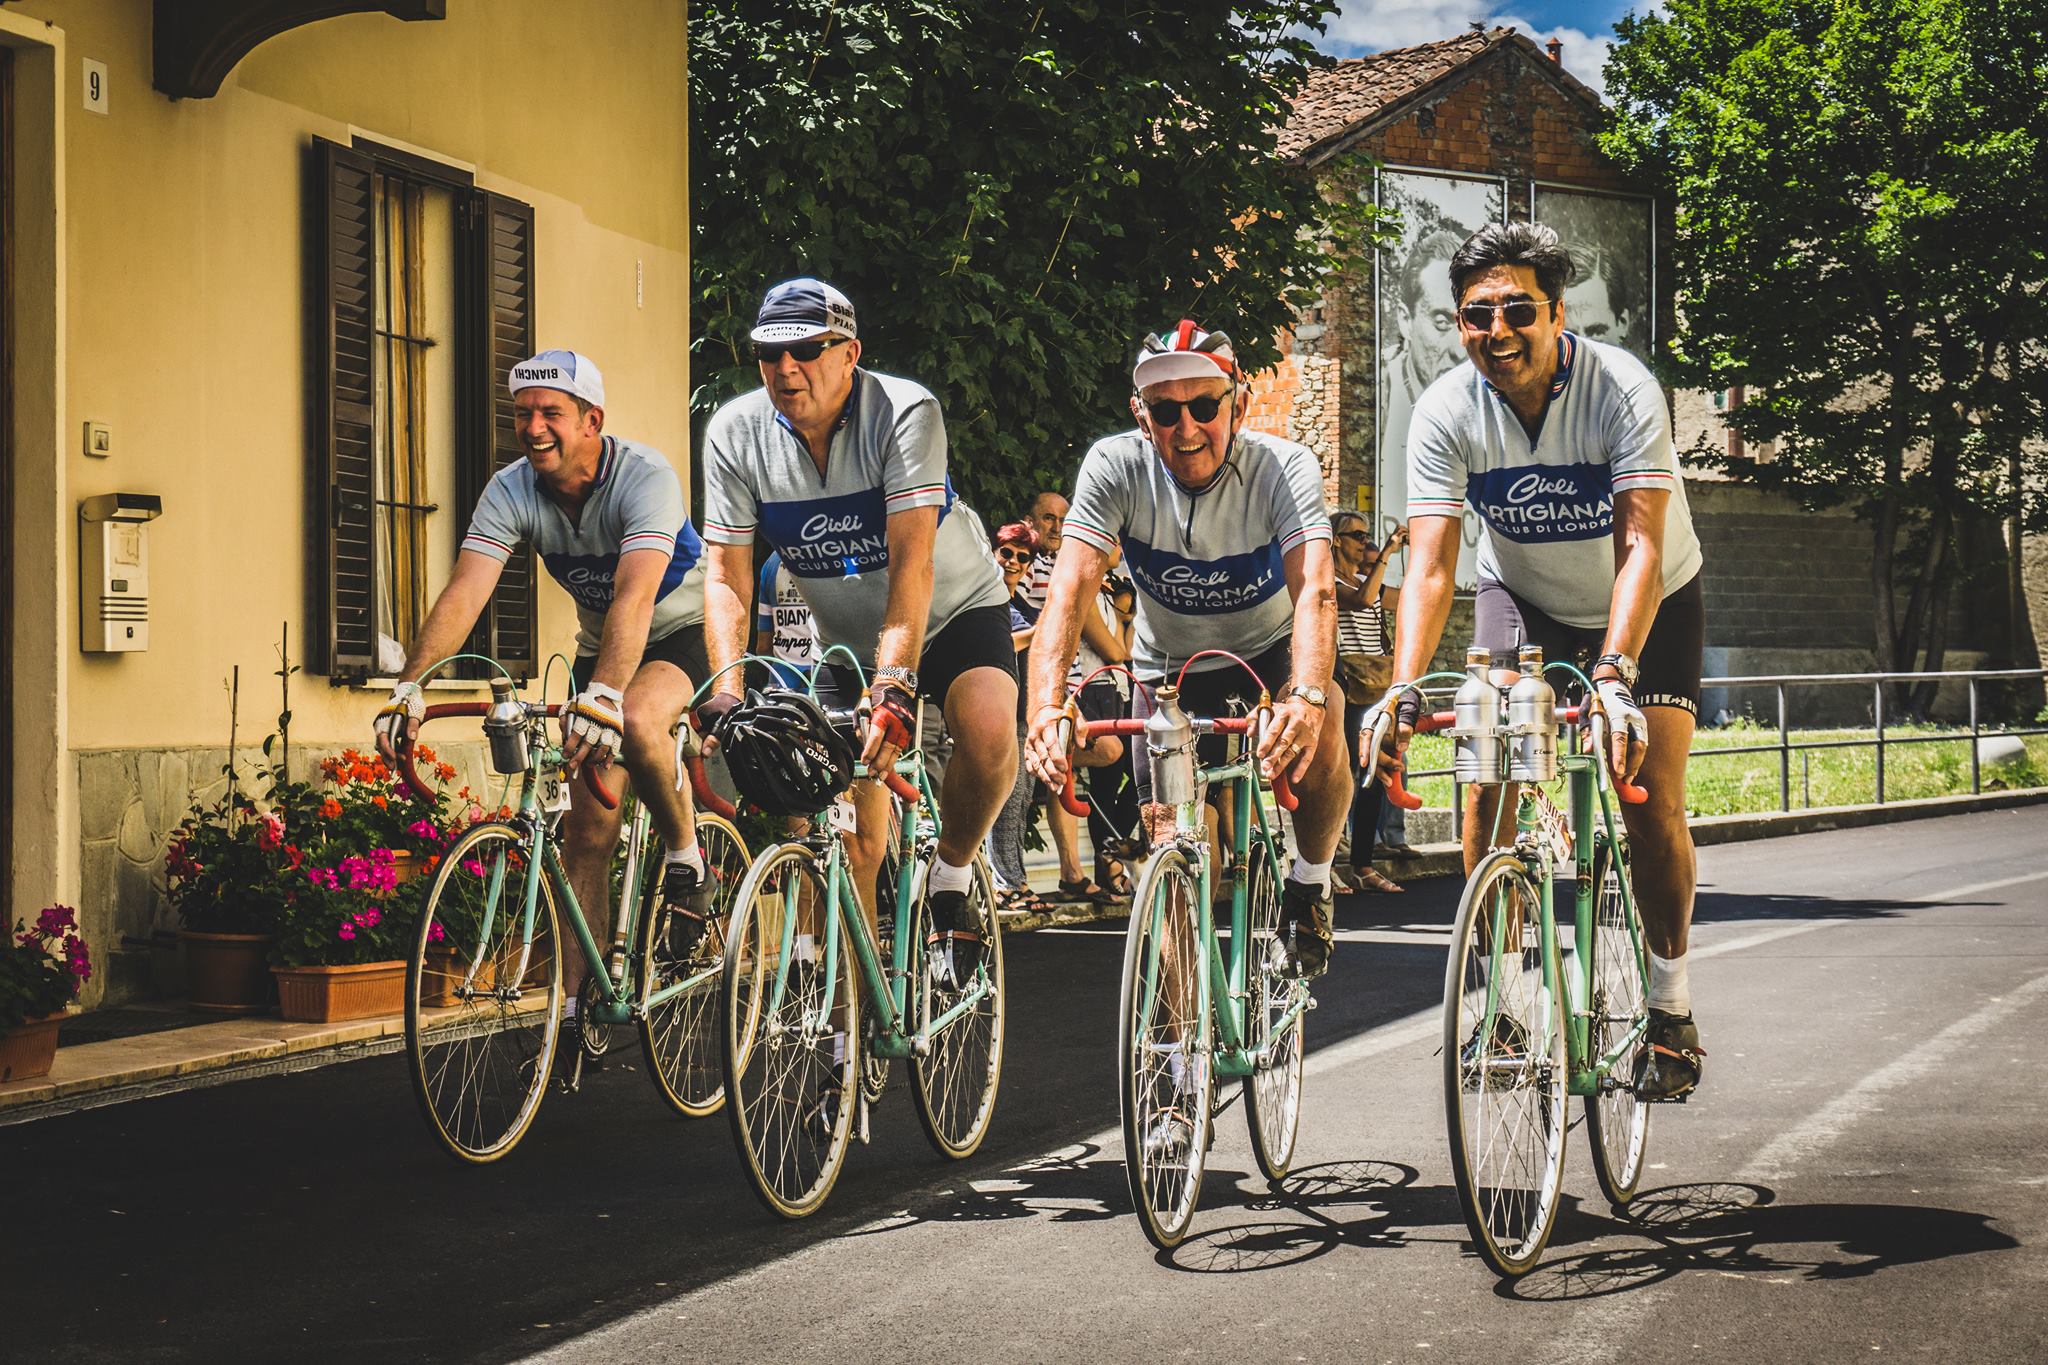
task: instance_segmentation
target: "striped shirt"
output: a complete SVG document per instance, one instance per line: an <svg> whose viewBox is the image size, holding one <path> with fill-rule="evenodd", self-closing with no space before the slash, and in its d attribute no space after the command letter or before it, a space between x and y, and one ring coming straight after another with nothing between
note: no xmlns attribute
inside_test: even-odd
<svg viewBox="0 0 2048 1365"><path fill-rule="evenodd" d="M1381 655L1388 653L1385 637L1383 609L1377 607L1338 610L1338 649L1340 654L1358 654Z"/></svg>

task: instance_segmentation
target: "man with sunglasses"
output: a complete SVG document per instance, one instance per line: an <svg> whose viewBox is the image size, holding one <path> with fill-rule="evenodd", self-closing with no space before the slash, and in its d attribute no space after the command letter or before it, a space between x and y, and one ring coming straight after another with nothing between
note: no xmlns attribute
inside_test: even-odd
<svg viewBox="0 0 2048 1365"><path fill-rule="evenodd" d="M1345 739L1329 710L1336 627L1331 535L1318 462L1305 446L1239 428L1250 403L1227 337L1184 320L1169 334L1147 338L1133 369L1135 430L1098 440L1083 461L1029 666L1029 763L1048 784L1063 784L1069 761L1058 734L1068 667L1075 654L1082 611L1091 610L1112 550L1120 544L1139 593L1133 652L1136 673L1150 686L1173 681L1197 653L1226 649L1244 658L1277 699L1274 721L1257 753L1268 780L1284 772L1301 797L1294 823L1296 856L1284 888L1279 941L1289 973L1312 977L1326 969L1330 950L1330 875L1337 836L1349 805ZM1183 685L1181 704L1195 714L1226 715L1233 702L1256 703L1259 689L1231 659L1211 656L1192 662ZM1172 814L1152 801L1149 765L1141 742L1131 747L1147 836L1160 835Z"/></svg>
<svg viewBox="0 0 2048 1365"><path fill-rule="evenodd" d="M972 859L1011 790L1016 769L1016 667L1005 591L977 517L955 498L947 472L947 438L936 398L915 382L862 369L854 306L841 291L817 279L799 278L769 289L750 333L763 387L724 404L705 432L706 635L718 689L700 711L709 731L739 700L739 670L725 671L744 651L757 534L774 546L810 608L819 650L817 697L829 709L850 709L863 701L856 672L824 652L842 645L871 670L861 759L872 773L887 770L910 743L920 694L939 705L955 747L940 794L943 831L927 886L935 928L928 948L935 977L964 983L978 965L980 944L969 900ZM888 833L888 796L878 781L855 783L856 829L851 861L864 906L874 922L874 883Z"/></svg>
<svg viewBox="0 0 2048 1365"><path fill-rule="evenodd" d="M1573 259L1551 228L1519 223L1488 226L1469 238L1449 263L1467 361L1435 382L1415 408L1407 442L1410 550L1397 629L1393 690L1374 710L1396 705L1399 721L1389 739L1396 753L1405 750L1419 697L1401 684L1426 672L1449 614L1462 508L1468 501L1482 518L1474 642L1501 660L1525 642L1586 669L1613 724L1610 765L1649 790L1647 805L1621 805L1634 856L1632 871L1651 952L1649 1047L1634 1083L1644 1099L1680 1099L1699 1084L1703 1052L1692 1016L1686 956L1697 866L1685 812L1687 758L1697 714L1703 653L1702 561L1674 451L1665 396L1644 365L1626 351L1570 332L1564 299ZM1464 844L1468 873L1483 854L1504 795L1493 788L1468 791Z"/></svg>

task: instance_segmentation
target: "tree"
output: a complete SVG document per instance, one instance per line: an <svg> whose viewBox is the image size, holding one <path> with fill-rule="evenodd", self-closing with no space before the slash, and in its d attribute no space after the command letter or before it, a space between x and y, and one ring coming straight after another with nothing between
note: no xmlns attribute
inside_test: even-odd
<svg viewBox="0 0 2048 1365"><path fill-rule="evenodd" d="M947 420L956 482L992 516L1017 508L1041 487L1068 485L1079 456L1096 436L1128 426L1128 374L1137 339L1186 315L1228 331L1251 369L1275 360L1274 334L1314 293L1333 238L1356 230L1319 201L1311 178L1289 172L1275 155L1276 135L1314 53L1300 33L1332 8L1319 0L1188 0L1170 7L1119 0L1013 5L991 0L691 0L693 405L700 413L760 382L745 337L766 285L810 273L839 284L856 303L867 365L918 380L939 395Z"/></svg>
<svg viewBox="0 0 2048 1365"><path fill-rule="evenodd" d="M1812 505L1852 502L1873 527L1872 604L1880 669L1940 668L1958 567L1957 528L1972 516L2005 518L2016 560L2022 531L2043 527L2048 350L2048 195L2038 166L2048 146L2048 44L2039 7L2011 0L1668 0L1661 15L1624 18L1605 76L1616 117L1603 146L1629 168L1661 185L1676 204L1673 256L1682 324L1662 367L1667 380L1689 387L1762 389L1731 421L1745 437L1779 442L1773 464L1721 461L1732 473L1793 492ZM1910 699L1923 710L1934 690L1927 684Z"/></svg>

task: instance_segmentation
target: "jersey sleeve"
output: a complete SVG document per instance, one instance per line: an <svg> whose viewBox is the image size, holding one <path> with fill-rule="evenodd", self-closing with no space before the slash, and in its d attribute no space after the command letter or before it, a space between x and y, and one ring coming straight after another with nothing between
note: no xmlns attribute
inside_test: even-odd
<svg viewBox="0 0 2048 1365"><path fill-rule="evenodd" d="M891 514L922 507L944 507L948 501L948 450L944 423L936 399L927 394L912 402L896 416L889 447L883 454L883 476L886 513Z"/></svg>
<svg viewBox="0 0 2048 1365"><path fill-rule="evenodd" d="M1283 556L1309 541L1333 539L1320 471L1311 453L1302 447L1284 448L1278 462L1282 485L1274 489L1272 530L1279 549Z"/></svg>
<svg viewBox="0 0 2048 1365"><path fill-rule="evenodd" d="M621 451L619 476L623 481L619 506L619 553L623 555L638 550L656 550L671 556L675 550L678 533L687 518L679 478L666 458L655 455L627 463Z"/></svg>
<svg viewBox="0 0 2048 1365"><path fill-rule="evenodd" d="M779 552L771 552L763 561L757 578L756 591L756 625L758 630L772 630L774 622L774 609L778 599L777 580L780 563Z"/></svg>
<svg viewBox="0 0 2048 1365"><path fill-rule="evenodd" d="M1434 387L1418 403L1411 416L1406 449L1408 487L1407 518L1426 516L1460 518L1468 488L1469 464L1460 441L1431 399Z"/></svg>
<svg viewBox="0 0 2048 1365"><path fill-rule="evenodd" d="M1106 442L1099 442L1084 456L1065 523L1065 534L1072 535L1104 553L1113 553L1129 521L1131 491L1126 481L1118 476L1117 463Z"/></svg>
<svg viewBox="0 0 2048 1365"><path fill-rule="evenodd" d="M530 536L532 530L527 512L505 477L497 476L489 481L479 499L460 549L484 554L502 563L508 561L518 546Z"/></svg>
<svg viewBox="0 0 2048 1365"><path fill-rule="evenodd" d="M705 501L701 534L707 542L726 545L752 545L759 515L758 493L748 476L740 448L740 424L724 409L708 424L703 445Z"/></svg>
<svg viewBox="0 0 2048 1365"><path fill-rule="evenodd" d="M1605 428L1613 490L1618 493L1642 489L1671 490L1677 486L1678 473L1668 411L1661 391L1646 369L1618 387L1623 401L1610 405Z"/></svg>

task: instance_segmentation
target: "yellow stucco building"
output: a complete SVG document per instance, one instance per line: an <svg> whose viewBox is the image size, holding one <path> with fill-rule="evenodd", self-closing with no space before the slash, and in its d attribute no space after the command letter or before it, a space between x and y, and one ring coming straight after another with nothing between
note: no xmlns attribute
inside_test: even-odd
<svg viewBox="0 0 2048 1365"><path fill-rule="evenodd" d="M688 479L688 214L684 5L678 0L458 0L243 5L165 0L21 0L0 11L0 134L6 148L4 290L5 725L7 920L57 900L78 905L99 963L87 1005L149 990L152 934L173 924L155 888L167 834L226 760L229 670L241 668L240 740L253 747L275 723L277 644L288 628L294 662L292 743L307 754L366 741L395 649L446 573L478 486L513 448L504 367L540 346L576 347L606 374L608 429L663 450ZM479 642L523 663L569 645L574 615L564 594L513 573ZM116 492L160 500L161 514L146 524L147 580L120 565L138 543L124 530L112 569L80 504Z"/></svg>

